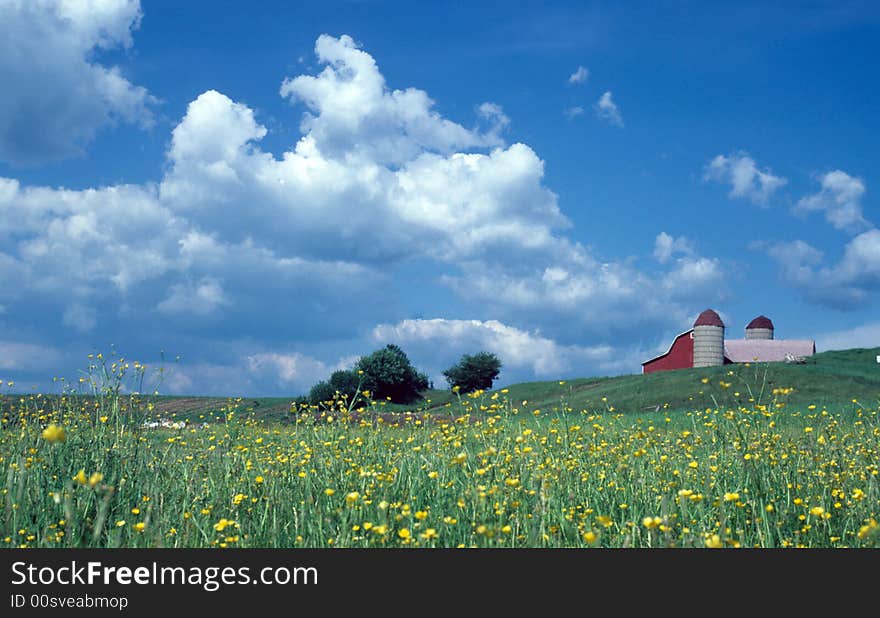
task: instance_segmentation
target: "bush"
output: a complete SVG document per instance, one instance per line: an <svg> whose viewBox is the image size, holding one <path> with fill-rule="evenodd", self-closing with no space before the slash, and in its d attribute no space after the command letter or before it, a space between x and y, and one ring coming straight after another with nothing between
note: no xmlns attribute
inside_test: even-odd
<svg viewBox="0 0 880 618"><path fill-rule="evenodd" d="M390 397L391 401L395 403L409 403L419 398L420 392L426 390L429 385L427 377L415 369L404 352L397 345L390 344L385 347L361 358L356 365L356 371L363 371L363 384L362 389L370 391L372 398L378 400Z"/></svg>
<svg viewBox="0 0 880 618"><path fill-rule="evenodd" d="M459 387L462 392L470 392L481 389L487 389L491 388L494 380L498 377L502 364L496 355L486 352L480 352L474 355L463 355L459 363L443 372L451 388Z"/></svg>
<svg viewBox="0 0 880 618"><path fill-rule="evenodd" d="M326 381L321 381L312 387L309 393L308 400L313 406L333 399L335 395L335 389Z"/></svg>

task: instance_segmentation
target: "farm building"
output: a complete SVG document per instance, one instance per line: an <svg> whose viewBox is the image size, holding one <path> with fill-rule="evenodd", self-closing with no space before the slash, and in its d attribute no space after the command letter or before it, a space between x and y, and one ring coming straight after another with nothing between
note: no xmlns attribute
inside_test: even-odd
<svg viewBox="0 0 880 618"><path fill-rule="evenodd" d="M725 326L719 315L713 309L707 309L699 315L691 329L676 336L667 352L642 363L643 373L697 367L704 367L735 363L756 362L800 361L815 353L815 342L811 340L783 340L774 338L774 325L770 319L762 315L755 318L746 326L744 339L725 339Z"/></svg>

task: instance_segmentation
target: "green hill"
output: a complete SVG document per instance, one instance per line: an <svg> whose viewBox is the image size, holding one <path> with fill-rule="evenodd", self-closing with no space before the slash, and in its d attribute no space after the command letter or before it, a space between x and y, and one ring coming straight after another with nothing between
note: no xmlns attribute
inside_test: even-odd
<svg viewBox="0 0 880 618"><path fill-rule="evenodd" d="M729 406L738 403L749 406L751 397L758 403L765 403L773 399L773 389L786 388L794 389L784 397L788 406L805 407L811 404L832 408L851 407L855 398L862 406L877 406L880 399L880 365L876 361L880 348L822 352L811 357L804 364L762 363L660 372L650 374L570 380L561 385L558 381L523 383L509 386L509 395L513 401L528 400L533 405L549 409L558 408L562 397L567 406L577 410L604 410L608 405L623 413L643 412L658 409L689 410L713 405L712 396L721 405ZM731 385L725 388L721 382Z"/></svg>
<svg viewBox="0 0 880 618"><path fill-rule="evenodd" d="M613 407L617 413L642 413L664 409L671 411L701 409L714 405L713 398L724 407L749 406L753 403L767 403L773 400L773 389L794 389L784 397L788 407L806 408L810 404L836 410L852 408L854 398L861 406L876 407L880 401L880 365L876 361L880 348L822 352L811 357L804 364L762 363L608 377L581 378L564 381L528 382L508 386L504 395L516 406L527 400L529 410L539 408L548 413L563 409L601 411ZM227 398L162 396L155 400L155 415L196 420L213 420L223 415L221 411L229 402ZM379 409L384 412L423 411L440 414L454 412L457 405L457 396L448 390L432 390L425 393L422 401L412 405L380 404ZM293 398L241 398L239 409L270 420L278 420L287 416Z"/></svg>
<svg viewBox="0 0 880 618"><path fill-rule="evenodd" d="M822 352L811 357L803 364L765 363L682 370L610 377L584 378L564 381L528 382L508 386L506 396L513 402L528 401L528 409L538 408L550 412L564 407L576 410L606 410L609 406L622 413L637 413L661 409L688 410L713 406L712 396L721 405L751 405L750 398L761 404L772 401L774 389L787 388L794 389L784 397L789 407L805 407L811 404L839 409L852 407L854 398L863 406L877 406L880 399L880 365L876 361L880 348ZM423 402L408 406L392 404L381 406L383 411L394 412L417 409L438 413L448 410L447 404L455 405L457 397L448 390L426 391ZM276 417L289 410L289 399L245 399L245 405L261 415ZM200 406L204 411L216 404L217 400L203 400ZM725 389L720 382L731 385Z"/></svg>

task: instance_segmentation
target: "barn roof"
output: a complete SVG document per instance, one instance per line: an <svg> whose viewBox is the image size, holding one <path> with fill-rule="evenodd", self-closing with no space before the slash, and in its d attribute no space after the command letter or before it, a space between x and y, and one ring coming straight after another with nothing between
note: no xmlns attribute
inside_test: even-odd
<svg viewBox="0 0 880 618"><path fill-rule="evenodd" d="M750 339L729 339L724 341L724 355L733 363L756 362L768 362L785 361L787 353L796 356L812 356L815 352L815 342L811 340L772 340Z"/></svg>
<svg viewBox="0 0 880 618"><path fill-rule="evenodd" d="M719 315L713 309L705 309L698 317L694 323L694 326L703 326L707 325L724 327L724 324Z"/></svg>
<svg viewBox="0 0 880 618"><path fill-rule="evenodd" d="M752 329L769 329L773 330L774 326L771 320L764 315L760 315L752 320L746 327L747 330Z"/></svg>
<svg viewBox="0 0 880 618"><path fill-rule="evenodd" d="M684 336L689 335L694 329L689 329L675 336L673 340L666 352L662 353L641 363L643 365L647 364L669 355L678 340Z"/></svg>

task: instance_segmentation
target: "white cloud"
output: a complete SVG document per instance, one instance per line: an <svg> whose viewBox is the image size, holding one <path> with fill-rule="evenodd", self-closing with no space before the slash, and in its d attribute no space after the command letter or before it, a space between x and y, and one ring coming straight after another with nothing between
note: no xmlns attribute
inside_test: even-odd
<svg viewBox="0 0 880 618"><path fill-rule="evenodd" d="M8 371L41 369L58 361L61 355L57 349L39 344L27 342L0 340L0 370Z"/></svg>
<svg viewBox="0 0 880 618"><path fill-rule="evenodd" d="M823 211L827 221L837 229L852 232L857 232L871 226L863 217L861 199L865 192L865 186L862 180L839 170L835 170L820 176L821 190L817 193L799 200L794 209L796 213L805 213L817 211Z"/></svg>
<svg viewBox="0 0 880 618"><path fill-rule="evenodd" d="M867 348L880 347L880 322L873 322L848 329L817 334L815 338L818 351L858 348Z"/></svg>
<svg viewBox="0 0 880 618"><path fill-rule="evenodd" d="M589 76L589 70L582 66L578 66L578 68L569 76L568 81L569 84L580 84L584 83L588 80Z"/></svg>
<svg viewBox="0 0 880 618"><path fill-rule="evenodd" d="M780 188L787 184L787 179L773 175L767 168L763 171L759 170L755 161L745 153L740 152L728 156L718 155L709 162L705 168L703 180L727 184L731 186L729 197L734 198L744 198L756 204L766 204L770 197Z"/></svg>
<svg viewBox="0 0 880 618"><path fill-rule="evenodd" d="M570 119L571 119L583 114L585 111L583 107L579 106L573 106L563 110L563 114Z"/></svg>
<svg viewBox="0 0 880 618"><path fill-rule="evenodd" d="M104 66L95 60L96 52L117 48L128 49L132 44L132 31L138 28L142 15L139 0L102 0L98 1L42 0L38 1L2 0L0 4L0 82L4 86L0 101L0 160L17 164L33 164L78 154L92 140L100 129L120 121L148 125L153 121L149 106L156 102L144 88L130 83L116 66Z"/></svg>
<svg viewBox="0 0 880 618"><path fill-rule="evenodd" d="M550 378L583 371L584 375L597 368L607 371L622 368L616 351L610 345L585 346L561 345L552 339L493 320L488 321L447 319L432 319L408 319L395 324L382 324L373 329L372 338L377 344L397 343L409 350L417 362L420 357L429 358L433 365L427 368L438 385L443 382L442 371L456 362L462 354L484 351L496 354L502 362L502 379L509 382L512 375L521 379Z"/></svg>
<svg viewBox="0 0 880 618"><path fill-rule="evenodd" d="M594 107L597 116L613 125L623 127L623 120L619 108L613 100L611 91L605 91L600 98Z"/></svg>
<svg viewBox="0 0 880 618"><path fill-rule="evenodd" d="M191 314L199 316L209 316L219 308L232 303L226 295L220 282L210 277L205 277L196 283L182 283L171 286L168 297L161 301L156 307L160 312L170 314Z"/></svg>
<svg viewBox="0 0 880 618"><path fill-rule="evenodd" d="M824 254L801 240L786 243L782 243L762 248L779 264L783 280L800 290L807 299L820 304L840 308L848 308L866 304L870 299L870 294L880 288L880 230L872 229L858 235L846 244L842 258L834 265L822 266Z"/></svg>
<svg viewBox="0 0 880 618"><path fill-rule="evenodd" d="M286 388L293 388L305 393L311 386L318 382L326 379L336 370L352 368L357 359L353 357L345 357L339 360L334 364L328 364L307 355L296 353L262 352L246 356L245 361L246 367L249 374L269 379Z"/></svg>
<svg viewBox="0 0 880 618"><path fill-rule="evenodd" d="M335 158L345 153L357 156L364 156L379 164L398 164L411 159L424 151L448 154L458 149L493 146L500 146L501 142L494 131L484 134L469 130L458 124L443 118L432 108L434 103L424 91L413 88L402 90L389 90L372 56L363 50L347 34L337 38L322 34L316 42L315 53L325 68L318 76L302 75L284 80L279 91L283 97L302 102L308 107L301 124L302 131L312 136L324 155Z"/></svg>
<svg viewBox="0 0 880 618"><path fill-rule="evenodd" d="M676 238L664 232L660 232L655 239L655 246L653 254L656 260L662 264L668 263L674 255L679 254L686 256L693 255L694 252L689 241L683 237Z"/></svg>
<svg viewBox="0 0 880 618"><path fill-rule="evenodd" d="M695 257L688 256L679 258L675 262L675 267L663 275L661 282L670 299L676 301L713 302L726 298L724 278L725 274L720 262L717 258Z"/></svg>
<svg viewBox="0 0 880 618"><path fill-rule="evenodd" d="M245 388L282 388L285 364L275 357L259 357L277 373L252 372L242 358L262 354L289 356L295 352L277 349L279 341L355 338L371 325L402 319L390 285L396 268L412 258L426 261L435 275L482 315L497 315L510 323L540 325L563 345L587 335L600 345L611 332L638 338L636 326L679 323L693 294L715 298L723 287L719 262L682 249L685 239L673 239L660 267L640 271L633 258L607 262L561 233L570 225L544 181L544 161L525 143L502 144L500 134L510 121L499 106L488 102L476 106L477 130L439 116L427 94L417 89L390 90L373 59L348 37L321 37L315 47L323 70L283 81L282 94L305 106L301 139L277 156L259 147L267 131L249 107L211 89L192 101L171 135L164 175L155 183L76 189L25 186L13 179L0 179L0 277L10 285L0 287L0 301L15 315L36 300L75 331L125 334L149 342L156 333L197 346L226 339L230 331L249 339L247 351L224 352L222 362L194 361L207 372L187 374L178 383L198 386L238 378ZM135 332L125 326L134 320L144 326ZM64 299L54 297L59 288L68 292Z"/></svg>

